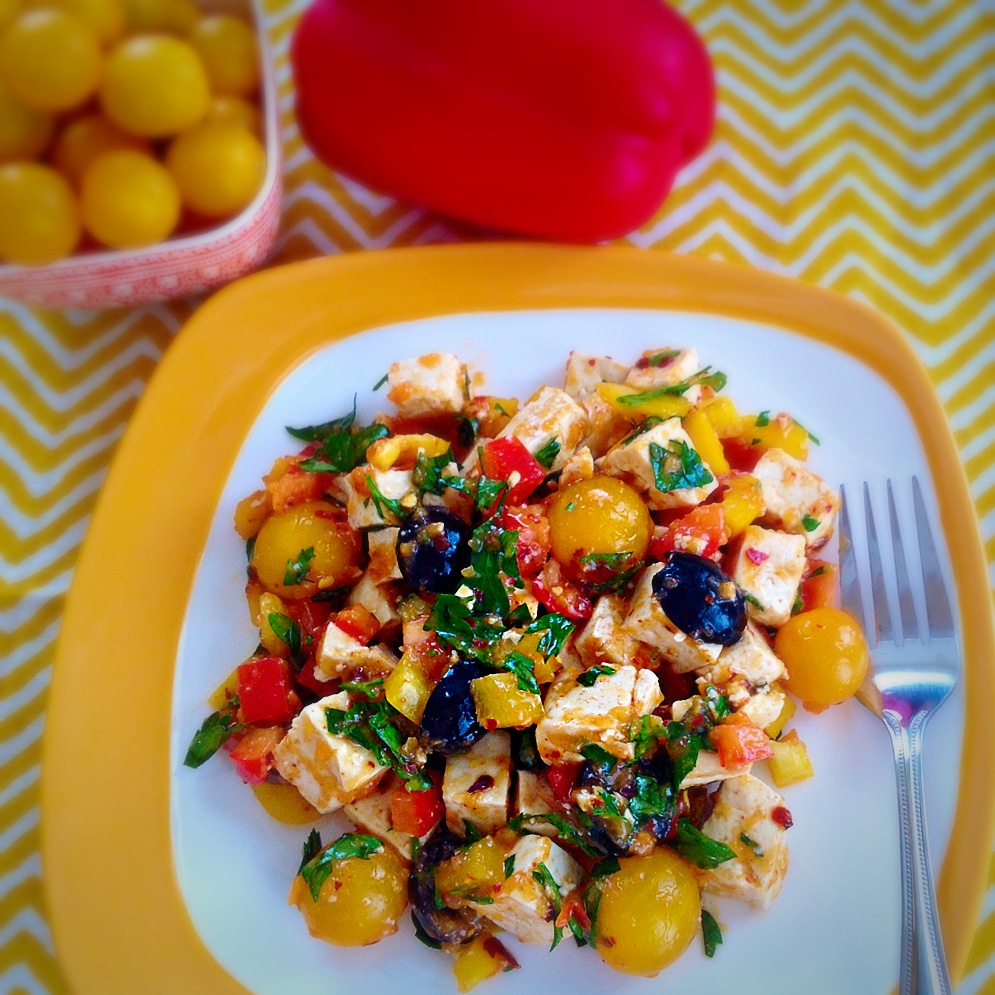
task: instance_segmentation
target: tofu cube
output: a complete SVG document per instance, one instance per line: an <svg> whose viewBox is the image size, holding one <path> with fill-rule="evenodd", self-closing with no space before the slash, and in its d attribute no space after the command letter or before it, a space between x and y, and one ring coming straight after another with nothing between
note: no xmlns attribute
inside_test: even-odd
<svg viewBox="0 0 995 995"><path fill-rule="evenodd" d="M397 558L396 549L397 542L400 530L397 526L370 530L367 536L369 559L368 571L373 582L378 584L403 579Z"/></svg>
<svg viewBox="0 0 995 995"><path fill-rule="evenodd" d="M350 678L358 674L368 676L389 674L396 666L397 658L393 651L383 644L366 645L330 621L324 632L315 657L315 673L319 680L331 680L335 678Z"/></svg>
<svg viewBox="0 0 995 995"><path fill-rule="evenodd" d="M515 814L524 816L553 814L558 812L555 797L546 775L520 769L516 774L516 784L514 794L514 806ZM540 821L526 824L529 832L543 835L556 836L556 830L547 823Z"/></svg>
<svg viewBox="0 0 995 995"><path fill-rule="evenodd" d="M641 391L667 386L673 386L702 370L697 352L691 348L674 349L666 348L646 350L628 372L623 382Z"/></svg>
<svg viewBox="0 0 995 995"><path fill-rule="evenodd" d="M722 781L748 773L752 767L752 762L740 767L731 766L727 767L722 765L716 752L701 750L698 755L694 768L685 776L681 783L681 788L685 788L704 785Z"/></svg>
<svg viewBox="0 0 995 995"><path fill-rule="evenodd" d="M734 706L734 711L751 723L759 728L764 729L778 718L784 706L785 696L782 691L775 689L760 691L750 694L743 700Z"/></svg>
<svg viewBox="0 0 995 995"><path fill-rule="evenodd" d="M597 392L582 399L581 404L585 411L588 421L588 429L581 444L588 447L596 459L603 456L632 431L633 423L622 414Z"/></svg>
<svg viewBox="0 0 995 995"><path fill-rule="evenodd" d="M803 536L771 530L751 524L742 534L740 544L732 564L732 578L748 598L748 615L762 625L780 626L789 620L798 593L806 562L806 542Z"/></svg>
<svg viewBox="0 0 995 995"><path fill-rule="evenodd" d="M510 749L510 734L502 729L486 734L465 752L447 758L442 790L448 828L458 836L465 836L468 822L484 835L491 834L507 823L510 797L512 764Z"/></svg>
<svg viewBox="0 0 995 995"><path fill-rule="evenodd" d="M340 490L344 495L349 523L354 529L363 530L389 525L399 525L399 518L385 503L376 501L369 486L370 480L386 501L411 501L412 505L417 501L411 471L394 469L380 471L366 464L355 469L349 474L340 478Z"/></svg>
<svg viewBox="0 0 995 995"><path fill-rule="evenodd" d="M391 797L394 790L403 788L399 779L394 776L389 776L382 779L371 793L343 806L343 813L359 831L375 836L391 846L405 861L412 860L415 837L393 828L391 821ZM431 835L431 831L418 840L423 843Z"/></svg>
<svg viewBox="0 0 995 995"><path fill-rule="evenodd" d="M815 550L825 544L833 533L841 502L838 493L788 453L776 448L766 451L756 465L753 474L760 482L767 511L765 521L774 527L804 536L808 549Z"/></svg>
<svg viewBox="0 0 995 995"><path fill-rule="evenodd" d="M605 663L621 666L643 657L649 665L651 655L644 644L638 641L623 628L626 607L624 599L617 595L607 594L601 596L595 603L592 614L574 638L574 646L586 668Z"/></svg>
<svg viewBox="0 0 995 995"><path fill-rule="evenodd" d="M382 627L399 623L401 618L396 609L399 593L393 582L376 582L373 578L370 570L367 570L351 590L347 599L347 605L362 605L375 617Z"/></svg>
<svg viewBox="0 0 995 995"><path fill-rule="evenodd" d="M559 470L575 451L588 431L588 419L584 408L563 390L545 385L523 405L499 434L499 438L516 436L534 456L555 441L560 447L551 463L551 470Z"/></svg>
<svg viewBox="0 0 995 995"><path fill-rule="evenodd" d="M540 757L549 764L584 760L580 750L587 744L597 744L622 761L633 760L634 747L630 737L633 729L643 715L649 714L664 700L658 678L652 671L626 665L620 667L612 674L600 674L591 686L582 685L571 676L558 677L550 686L545 699L545 714L536 727L536 739Z"/></svg>
<svg viewBox="0 0 995 995"><path fill-rule="evenodd" d="M394 362L389 367L387 377L388 386L387 399L396 406L398 417L403 419L460 413L469 395L469 379L466 367L455 355L444 353L431 353L416 358Z"/></svg>
<svg viewBox="0 0 995 995"><path fill-rule="evenodd" d="M622 623L624 631L633 638L653 648L669 661L676 672L685 673L709 666L715 663L723 649L723 645L700 642L683 631L666 615L652 588L653 578L662 568L662 563L645 568L639 579L631 601L629 612Z"/></svg>
<svg viewBox="0 0 995 995"><path fill-rule="evenodd" d="M752 774L744 774L723 781L717 793L713 810L703 827L705 834L730 846L736 853L736 857L702 873L703 888L706 892L743 901L764 910L768 909L780 892L789 862L789 854L785 839L785 819L777 817L778 810L786 812L784 800L778 793Z"/></svg>
<svg viewBox="0 0 995 995"><path fill-rule="evenodd" d="M381 766L371 752L348 739L328 732L325 711L330 708L346 711L350 705L348 692L341 692L324 698L304 708L293 721L287 733L274 750L275 767L284 778L293 784L307 801L322 813L332 812L372 790L389 768Z"/></svg>
<svg viewBox="0 0 995 995"><path fill-rule="evenodd" d="M697 506L718 486L715 476L694 449L691 439L684 430L680 418L674 417L659 423L644 431L630 435L614 446L599 462L603 472L626 479L648 495L648 505L657 510ZM669 486L680 482L682 475L682 455L689 452L700 461L702 482L693 486ZM654 466L655 461L660 468L659 476ZM661 484L667 484L668 488L660 489Z"/></svg>
<svg viewBox="0 0 995 995"><path fill-rule="evenodd" d="M716 684L723 684L737 676L744 678L753 688L764 689L786 676L786 670L783 663L773 650L755 622L749 621L738 641L722 650L714 668L703 674Z"/></svg>
<svg viewBox="0 0 995 995"><path fill-rule="evenodd" d="M489 920L524 943L551 946L553 942L555 911L559 899L550 892L554 885L560 899L579 886L583 879L582 868L565 850L546 836L538 835L526 835L517 842L507 857L513 868L512 873L494 895L492 903L480 907L478 911ZM552 879L551 883L537 881L533 874L538 871L542 878L541 865Z"/></svg>
<svg viewBox="0 0 995 995"><path fill-rule="evenodd" d="M629 369L627 365L605 356L597 356L573 350L569 353L566 365L564 389L574 399L580 401L593 394L598 383L603 382L622 383Z"/></svg>

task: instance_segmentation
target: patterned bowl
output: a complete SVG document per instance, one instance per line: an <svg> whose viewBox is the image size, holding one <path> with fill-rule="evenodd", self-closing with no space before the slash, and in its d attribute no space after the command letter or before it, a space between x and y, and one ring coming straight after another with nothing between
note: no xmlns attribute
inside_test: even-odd
<svg viewBox="0 0 995 995"><path fill-rule="evenodd" d="M0 297L37 308L98 308L139 305L200 293L217 287L259 267L270 253L278 231L282 196L282 167L275 80L264 28L261 0L250 0L243 4L207 2L200 4L206 9L244 9L256 25L262 61L261 102L267 171L256 197L240 214L210 229L174 236L159 244L139 250L120 251L112 250L82 251L50 265L35 267L0 265Z"/></svg>

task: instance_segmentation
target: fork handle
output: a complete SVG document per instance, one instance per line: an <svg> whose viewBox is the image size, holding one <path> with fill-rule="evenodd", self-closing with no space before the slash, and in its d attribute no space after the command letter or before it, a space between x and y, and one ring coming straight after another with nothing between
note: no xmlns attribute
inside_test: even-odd
<svg viewBox="0 0 995 995"><path fill-rule="evenodd" d="M922 733L928 713L919 711L906 723L898 713L886 708L883 715L891 736L895 760L899 807L902 875L902 952L900 968L900 995L950 995L951 987L942 945L929 850L922 770Z"/></svg>

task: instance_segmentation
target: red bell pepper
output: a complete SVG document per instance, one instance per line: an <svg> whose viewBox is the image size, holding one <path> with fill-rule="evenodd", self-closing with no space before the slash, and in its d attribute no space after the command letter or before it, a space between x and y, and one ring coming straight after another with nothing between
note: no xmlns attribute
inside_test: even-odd
<svg viewBox="0 0 995 995"><path fill-rule="evenodd" d="M231 745L229 754L242 781L251 785L256 785L264 782L273 766L273 751L283 736L283 728L279 726L257 726L249 729L237 738L229 741Z"/></svg>
<svg viewBox="0 0 995 995"><path fill-rule="evenodd" d="M507 506L522 504L543 481L547 472L534 456L516 436L508 436L490 441L482 447L480 459L481 469L486 477L492 480L509 482L509 488L503 497Z"/></svg>
<svg viewBox="0 0 995 995"><path fill-rule="evenodd" d="M747 723L724 723L711 728L709 736L716 747L721 765L728 768L743 767L752 762L770 758L773 754L769 739L764 731L758 727Z"/></svg>
<svg viewBox="0 0 995 995"><path fill-rule="evenodd" d="M436 826L446 812L439 785L433 782L433 787L425 790L411 791L403 784L399 784L391 796L391 824L394 829L416 837L423 837Z"/></svg>
<svg viewBox="0 0 995 995"><path fill-rule="evenodd" d="M677 550L689 551L705 557L712 557L728 539L725 529L723 508L718 504L697 506L685 515L671 523L664 534L652 541L650 551L654 558L661 559L666 552Z"/></svg>
<svg viewBox="0 0 995 995"><path fill-rule="evenodd" d="M305 139L320 160L379 191L488 228L554 240L588 242L620 237L643 224L661 207L678 170L702 151L713 129L715 96L713 68L701 39L679 14L659 0L315 0L299 22L292 48L298 119Z"/></svg>
<svg viewBox="0 0 995 995"><path fill-rule="evenodd" d="M301 702L293 688L293 680L290 664L286 660L273 656L249 659L237 667L237 690L241 720L246 723L260 723L275 724L289 722L300 710Z"/></svg>

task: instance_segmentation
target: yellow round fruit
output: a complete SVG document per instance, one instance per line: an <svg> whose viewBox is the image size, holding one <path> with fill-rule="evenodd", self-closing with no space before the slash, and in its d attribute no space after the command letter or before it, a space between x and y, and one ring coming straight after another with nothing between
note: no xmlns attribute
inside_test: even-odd
<svg viewBox="0 0 995 995"><path fill-rule="evenodd" d="M166 163L176 182L184 205L201 216L215 218L233 215L248 205L259 189L265 173L266 159L262 144L253 134L236 124L202 122L177 137L167 152Z"/></svg>
<svg viewBox="0 0 995 995"><path fill-rule="evenodd" d="M78 17L63 10L45 8L25 11L8 24L0 37L0 81L6 85L15 97L27 106L46 111L63 111L79 106L95 92L100 78L103 57L99 41L94 31Z"/></svg>
<svg viewBox="0 0 995 995"><path fill-rule="evenodd" d="M201 18L188 34L188 39L203 60L214 94L248 97L258 89L260 73L260 54L258 41L255 33L245 21L232 15L218 14Z"/></svg>
<svg viewBox="0 0 995 995"><path fill-rule="evenodd" d="M19 161L29 161L37 158L47 149L54 132L54 119L52 113L28 107L14 97L6 87L0 84L0 163Z"/></svg>
<svg viewBox="0 0 995 995"><path fill-rule="evenodd" d="M24 0L26 9L56 8L66 11L77 16L93 30L103 46L107 46L117 41L123 35L125 22L123 0Z"/></svg>
<svg viewBox="0 0 995 995"><path fill-rule="evenodd" d="M775 650L788 671L787 688L802 702L817 709L840 703L855 694L863 682L869 666L869 651L860 625L847 613L834 607L821 607L795 615L779 629L775 638Z"/></svg>
<svg viewBox="0 0 995 995"><path fill-rule="evenodd" d="M315 901L304 878L299 875L293 880L289 900L301 911L311 936L337 946L362 946L375 943L397 932L407 901L408 869L394 849L387 846L365 858L348 857L334 861L330 874L322 884Z"/></svg>
<svg viewBox="0 0 995 995"><path fill-rule="evenodd" d="M234 124L253 134L258 138L262 138L262 118L258 105L244 98L228 96L214 96L211 101L204 122Z"/></svg>
<svg viewBox="0 0 995 995"><path fill-rule="evenodd" d="M124 0L126 30L131 33L162 31L185 35L194 25L201 15L197 5L190 0Z"/></svg>
<svg viewBox="0 0 995 995"><path fill-rule="evenodd" d="M683 859L666 847L659 847L647 856L619 858L619 870L604 879L597 923L596 949L606 964L623 973L652 977L674 962L687 948L699 930L701 913L699 888L693 871Z"/></svg>
<svg viewBox="0 0 995 995"><path fill-rule="evenodd" d="M180 200L176 186L168 170L151 156L130 150L118 150L102 154L93 161L83 176L80 197L81 213L85 228L96 240L114 249L136 249L159 243L172 232L180 218Z"/></svg>
<svg viewBox="0 0 995 995"><path fill-rule="evenodd" d="M73 185L78 185L87 169L96 158L106 152L125 149L151 154L151 145L147 139L126 132L98 113L78 118L67 125L59 134L52 150L52 163Z"/></svg>
<svg viewBox="0 0 995 995"><path fill-rule="evenodd" d="M0 167L0 261L19 265L46 265L67 256L77 245L81 232L77 204L70 185L59 173L49 167L34 163L12 163Z"/></svg>
<svg viewBox="0 0 995 995"><path fill-rule="evenodd" d="M127 38L112 49L106 60L104 75L99 90L101 104L106 115L120 127L132 133L152 138L170 137L192 126L206 115L210 100L210 90L207 76L199 56L187 42L171 36L148 34Z"/></svg>

